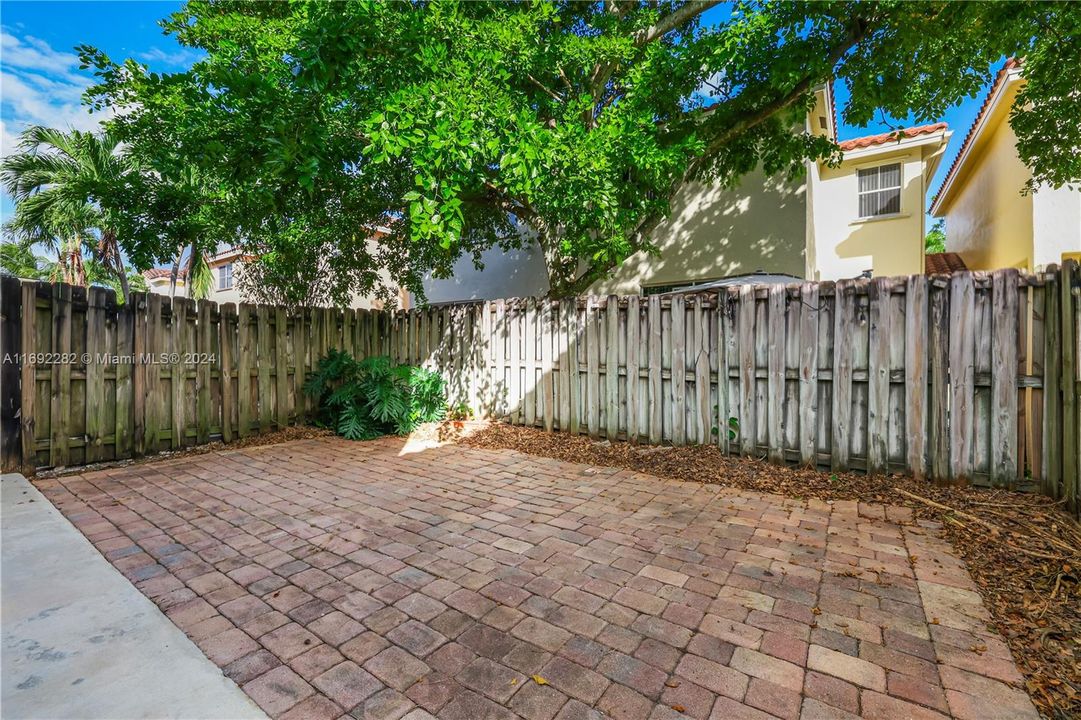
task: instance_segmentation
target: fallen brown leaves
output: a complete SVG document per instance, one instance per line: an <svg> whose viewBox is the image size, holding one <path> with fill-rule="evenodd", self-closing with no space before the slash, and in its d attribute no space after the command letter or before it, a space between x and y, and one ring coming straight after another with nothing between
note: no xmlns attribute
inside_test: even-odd
<svg viewBox="0 0 1081 720"><path fill-rule="evenodd" d="M963 558L993 618L995 629L1005 637L1026 679L1026 688L1042 714L1051 718L1081 717L1081 527L1050 499L1034 494L963 487L943 487L902 476L869 476L772 465L761 460L728 456L711 446L651 447L621 442L596 442L584 437L494 423L454 439L465 446L490 449L509 449L576 463L623 468L677 480L714 483L732 487L799 498L811 497L826 500L854 500L912 507L918 516L942 522L945 536Z"/></svg>

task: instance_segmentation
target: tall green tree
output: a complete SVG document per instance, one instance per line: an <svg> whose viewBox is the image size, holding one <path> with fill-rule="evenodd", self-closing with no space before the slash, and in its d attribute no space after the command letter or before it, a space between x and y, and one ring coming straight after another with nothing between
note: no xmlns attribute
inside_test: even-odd
<svg viewBox="0 0 1081 720"><path fill-rule="evenodd" d="M946 251L946 245L945 220L940 218L931 228L927 233L925 237L925 253L941 253Z"/></svg>
<svg viewBox="0 0 1081 720"><path fill-rule="evenodd" d="M271 263L323 260L330 266L305 282L323 282L327 294L340 302L351 292L368 292L386 276L416 292L426 272L446 277L459 257L534 240L543 249L552 295L578 294L634 253L656 251L651 236L681 187L694 180L732 185L756 167L768 173L800 174L808 160L836 161L839 150L830 140L801 130L817 84L841 81L849 90L842 113L847 123L864 124L880 113L917 122L935 120L951 105L980 91L992 66L1006 56L1026 57L1026 105L1015 110L1013 123L1037 179L1057 184L1077 178L1081 127L1076 88L1062 79L1081 77L1081 12L1076 5L1039 3L678 1L530 2L278 2L192 0L162 24L181 44L206 53L188 72L160 75L131 60L117 63L88 46L80 52L101 79L87 100L121 110L111 125L140 159L168 178L181 167L196 166L216 201L216 219ZM377 226L386 230L375 243L368 240Z"/></svg>

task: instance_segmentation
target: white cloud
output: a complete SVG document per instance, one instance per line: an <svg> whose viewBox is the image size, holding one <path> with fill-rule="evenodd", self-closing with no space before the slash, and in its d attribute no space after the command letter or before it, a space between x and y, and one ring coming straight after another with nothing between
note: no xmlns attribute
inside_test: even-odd
<svg viewBox="0 0 1081 720"><path fill-rule="evenodd" d="M144 62L151 64L159 64L176 68L188 68L195 62L203 57L203 53L187 48L181 48L169 53L157 47L153 47L148 51L139 53L135 56Z"/></svg>
<svg viewBox="0 0 1081 720"><path fill-rule="evenodd" d="M69 82L77 82L86 77L77 71L79 63L78 57L74 53L58 51L54 49L44 41L29 35L18 36L6 28L0 30L0 50L3 56L4 67L16 68L39 72L64 78Z"/></svg>
<svg viewBox="0 0 1081 720"><path fill-rule="evenodd" d="M18 135L28 126L37 124L66 129L96 130L101 121L111 116L111 112L90 113L81 102L82 92L94 82L90 74L78 69L79 61L75 53L58 51L42 40L9 28L3 28L0 32L0 50L3 60L0 70L0 119L2 126L0 133L0 154L5 156L14 150Z"/></svg>

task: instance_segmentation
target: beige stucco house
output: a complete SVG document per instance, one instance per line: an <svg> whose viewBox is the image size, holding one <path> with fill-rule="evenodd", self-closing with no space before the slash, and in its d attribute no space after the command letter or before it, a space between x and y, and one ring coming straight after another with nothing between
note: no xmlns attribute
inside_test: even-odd
<svg viewBox="0 0 1081 720"><path fill-rule="evenodd" d="M752 172L735 190L695 182L684 187L674 201L671 214L653 233L659 256L640 253L628 258L612 275L589 288L595 294L647 294L738 276L759 273L817 280L834 280L865 275L898 275L924 272L924 211L927 186L941 160L951 133L943 122L891 133L841 141L843 160L836 168L823 163L808 163L806 175L796 182ZM548 280L539 248L528 247L515 251L490 250L482 256L484 271L475 270L470 258L460 259L450 279L427 279L424 287L430 303L545 294ZM815 107L806 119L806 131L836 139L836 122L830 87L823 86L817 90Z"/></svg>
<svg viewBox="0 0 1081 720"><path fill-rule="evenodd" d="M919 274L924 272L925 200L930 182L941 161L951 134L944 122L840 142L843 160L837 167L831 167L823 163L810 163L808 169L809 191L805 278L815 280L835 280L863 275L882 276Z"/></svg>
<svg viewBox="0 0 1081 720"><path fill-rule="evenodd" d="M959 254L969 269L984 270L1007 268L1035 270L1067 258L1081 259L1081 188L1065 186L1057 189L1043 186L1027 193L1023 191L1032 177L1031 170L1021 161L1016 148L1016 137L1007 119L1024 82L1021 64L1011 59L999 72L957 156L931 206L931 215L946 219L947 250Z"/></svg>
<svg viewBox="0 0 1081 720"><path fill-rule="evenodd" d="M242 261L241 252L235 248L223 247L214 255L207 259L211 271L212 281L210 293L207 299L220 303L230 302L239 304L243 299L235 284L236 272ZM166 295L171 295L171 270L166 268L153 268L143 273L151 292ZM187 298L187 271L183 269L179 272L174 295Z"/></svg>
<svg viewBox="0 0 1081 720"><path fill-rule="evenodd" d="M210 292L207 299L219 303L239 303L246 302L236 282L246 261L243 253L236 247L222 246L217 253L208 258L207 263L210 269L212 280ZM151 292L167 295L171 294L170 282L171 270L163 268L153 268L143 273ZM352 299L349 307L364 309L382 309L385 303L380 299L367 297L357 294ZM186 271L181 270L176 285L175 295L182 297L187 297ZM411 298L408 293L399 291L396 306L407 310L410 306Z"/></svg>

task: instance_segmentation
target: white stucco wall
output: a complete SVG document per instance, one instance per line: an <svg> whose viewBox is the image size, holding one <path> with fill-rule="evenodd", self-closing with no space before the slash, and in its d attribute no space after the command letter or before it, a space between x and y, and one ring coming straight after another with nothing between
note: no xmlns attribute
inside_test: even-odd
<svg viewBox="0 0 1081 720"><path fill-rule="evenodd" d="M924 205L925 185L923 155L920 146L902 150L877 152L872 155L854 156L835 168L824 166L817 169L818 179L815 183L812 210L812 227L808 235L809 258L807 272L813 280L834 280L857 277L869 270L874 276L918 274L923 272ZM857 169L895 163L902 163L901 211L897 215L861 220L859 216Z"/></svg>
<svg viewBox="0 0 1081 720"><path fill-rule="evenodd" d="M1081 189L1074 189L1064 186L1057 189L1043 186L1032 194L1033 230L1033 262L1036 267L1042 267L1052 263L1061 263L1063 254L1081 252Z"/></svg>
<svg viewBox="0 0 1081 720"><path fill-rule="evenodd" d="M542 295L548 288L547 273L540 248L534 244L520 249L504 251L496 247L482 253L483 271L474 267L472 257L462 257L455 263L452 276L446 279L424 278L424 288L429 304L470 300L485 300Z"/></svg>

